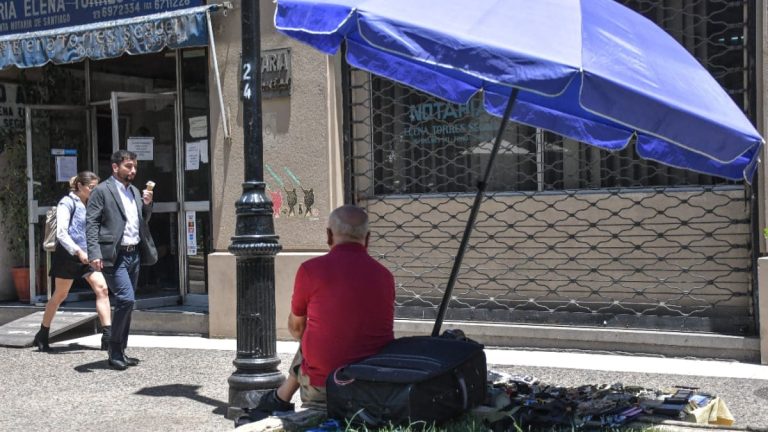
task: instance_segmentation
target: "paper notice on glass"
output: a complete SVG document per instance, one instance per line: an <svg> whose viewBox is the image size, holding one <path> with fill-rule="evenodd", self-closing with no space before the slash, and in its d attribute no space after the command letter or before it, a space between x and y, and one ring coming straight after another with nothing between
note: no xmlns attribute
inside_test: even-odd
<svg viewBox="0 0 768 432"><path fill-rule="evenodd" d="M137 156L137 160L153 160L154 137L129 137L127 140L127 150L134 152Z"/></svg>
<svg viewBox="0 0 768 432"><path fill-rule="evenodd" d="M200 157L200 153L199 142L195 141L196 142L187 142L186 144L185 161L186 159L185 168L186 171L194 171L199 169Z"/></svg>
<svg viewBox="0 0 768 432"><path fill-rule="evenodd" d="M203 163L208 163L208 140L201 140L197 142L199 143L200 161Z"/></svg>
<svg viewBox="0 0 768 432"><path fill-rule="evenodd" d="M187 255L197 255L197 249L196 226L196 211L186 211L186 233L187 251Z"/></svg>
<svg viewBox="0 0 768 432"><path fill-rule="evenodd" d="M200 116L198 117L192 117L188 119L189 123L189 133L192 138L198 138L207 137L207 116Z"/></svg>
<svg viewBox="0 0 768 432"><path fill-rule="evenodd" d="M55 156L56 182L68 182L70 178L77 175L77 156Z"/></svg>

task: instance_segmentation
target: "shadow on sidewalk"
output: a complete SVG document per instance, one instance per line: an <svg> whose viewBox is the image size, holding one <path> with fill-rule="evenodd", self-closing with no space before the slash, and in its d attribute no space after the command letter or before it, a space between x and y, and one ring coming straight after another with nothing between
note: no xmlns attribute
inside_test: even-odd
<svg viewBox="0 0 768 432"><path fill-rule="evenodd" d="M146 387L134 393L138 395L161 397L181 397L190 399L215 407L212 413L223 416L227 414L228 404L224 402L200 395L197 390L202 387L198 385L172 384L164 385L152 387Z"/></svg>
<svg viewBox="0 0 768 432"><path fill-rule="evenodd" d="M68 345L61 345L51 346L51 351L47 352L47 354L55 355L66 354L75 354L82 353L90 351L97 351L100 349L92 347L78 344L70 344Z"/></svg>
<svg viewBox="0 0 768 432"><path fill-rule="evenodd" d="M89 373L93 372L97 370L103 370L110 369L107 362L106 357L104 359L88 363L81 365L75 367L74 370L81 373Z"/></svg>

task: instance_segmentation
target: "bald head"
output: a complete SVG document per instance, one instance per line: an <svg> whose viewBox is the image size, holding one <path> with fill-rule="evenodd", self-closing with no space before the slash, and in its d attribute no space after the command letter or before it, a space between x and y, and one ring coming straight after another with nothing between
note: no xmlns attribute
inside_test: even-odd
<svg viewBox="0 0 768 432"><path fill-rule="evenodd" d="M351 205L345 205L336 209L330 214L328 226L329 234L333 237L328 239L330 245L343 243L354 242L366 245L367 241L368 231L368 217L364 210L358 207Z"/></svg>

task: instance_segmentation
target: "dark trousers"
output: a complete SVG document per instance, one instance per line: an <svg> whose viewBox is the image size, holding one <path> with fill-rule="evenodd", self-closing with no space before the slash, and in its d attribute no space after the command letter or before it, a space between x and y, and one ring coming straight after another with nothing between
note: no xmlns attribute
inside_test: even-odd
<svg viewBox="0 0 768 432"><path fill-rule="evenodd" d="M135 288L138 280L140 265L140 261L138 251L126 252L120 251L113 267L104 267L102 271L108 286L114 297L112 304L114 308L112 323L112 329L110 345L110 356L114 359L123 359L123 353L126 347L130 328L132 312L135 304Z"/></svg>

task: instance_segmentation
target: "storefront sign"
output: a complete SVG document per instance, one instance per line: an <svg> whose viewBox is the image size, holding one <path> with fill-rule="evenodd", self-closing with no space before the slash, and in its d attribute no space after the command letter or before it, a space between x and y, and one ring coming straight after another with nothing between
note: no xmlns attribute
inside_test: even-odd
<svg viewBox="0 0 768 432"><path fill-rule="evenodd" d="M462 105L438 101L421 103L408 105L407 116L402 134L403 139L415 145L432 145L445 142L468 143L472 137L485 139L484 137L496 131L498 127L497 122L484 113L481 99L475 97L467 104Z"/></svg>
<svg viewBox="0 0 768 432"><path fill-rule="evenodd" d="M83 25L153 14L204 5L205 0L0 0L0 36L4 35Z"/></svg>
<svg viewBox="0 0 768 432"><path fill-rule="evenodd" d="M6 28L6 32L0 30L0 70L12 65L21 68L41 66L49 62L59 64L74 63L87 59L101 59L118 57L126 53L133 55L158 52L166 48L184 48L208 44L206 13L217 5L189 8L185 6L200 3L200 0L154 0L146 6L140 6L141 13L121 11L120 7L131 5L144 5L145 2L130 2L126 0L79 0L61 4L67 15L58 25L47 25L42 17L26 19L23 14L28 13L46 16L56 9L59 0L0 0L0 29ZM98 3L106 8L117 7L117 11L110 15L108 20L92 19L81 25L81 20L74 20L82 13L82 9L71 9L75 3L89 10ZM16 9L26 3L44 1L51 5L38 9Z"/></svg>
<svg viewBox="0 0 768 432"><path fill-rule="evenodd" d="M24 125L24 115L23 95L19 93L19 86L15 84L4 83L0 83L0 128L6 129L9 128L22 128Z"/></svg>
<svg viewBox="0 0 768 432"><path fill-rule="evenodd" d="M290 96L291 88L291 53L289 48L283 48L285 49L267 50L261 52L261 76L262 98L272 98Z"/></svg>

